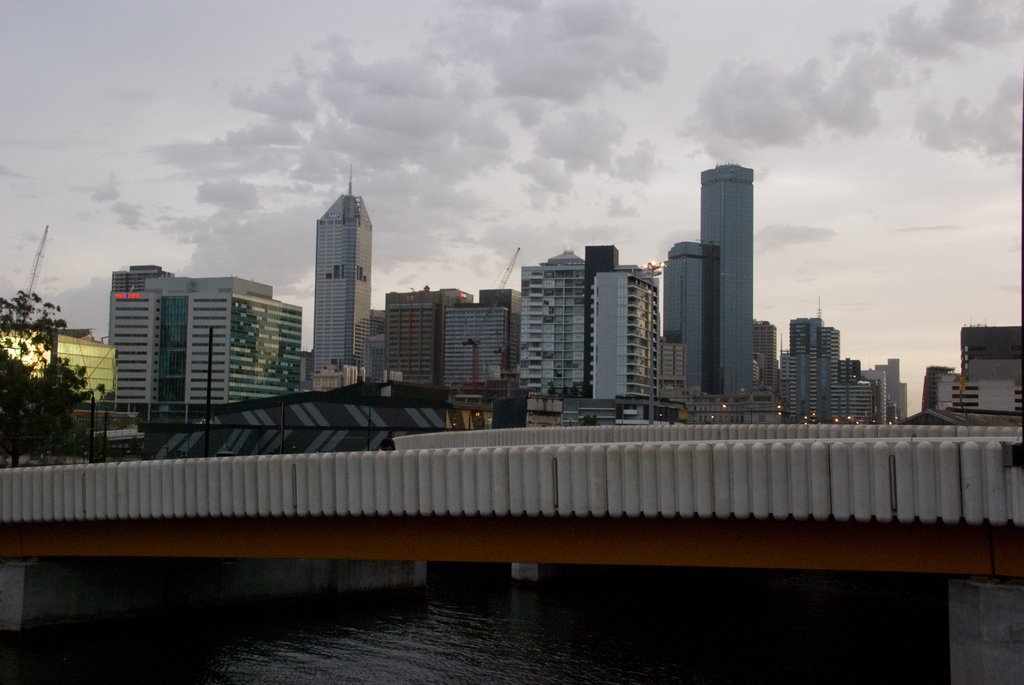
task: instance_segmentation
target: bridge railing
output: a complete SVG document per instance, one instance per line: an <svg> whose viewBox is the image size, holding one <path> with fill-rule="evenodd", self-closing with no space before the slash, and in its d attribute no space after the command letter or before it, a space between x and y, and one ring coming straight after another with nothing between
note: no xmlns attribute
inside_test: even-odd
<svg viewBox="0 0 1024 685"><path fill-rule="evenodd" d="M1021 426L941 426L822 424L691 424L657 425L583 426L500 429L477 431L450 431L420 434L395 438L399 447L405 449L583 444L629 442L660 442L738 440L819 440L893 438L1014 438L1019 442L1023 433Z"/></svg>
<svg viewBox="0 0 1024 685"><path fill-rule="evenodd" d="M879 439L858 440L769 440L637 442L418 449L377 452L272 455L8 469L0 471L0 523L223 517L362 516L526 516L734 518L983 524L1024 526L1024 468L1004 466L1003 440Z"/></svg>

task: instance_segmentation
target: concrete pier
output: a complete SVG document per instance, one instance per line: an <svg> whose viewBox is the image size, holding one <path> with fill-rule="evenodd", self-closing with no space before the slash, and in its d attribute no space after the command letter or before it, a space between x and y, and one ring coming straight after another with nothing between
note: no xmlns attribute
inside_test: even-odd
<svg viewBox="0 0 1024 685"><path fill-rule="evenodd" d="M226 606L270 600L342 595L380 591L406 591L423 589L426 585L426 564L421 562L261 559L66 559L0 560L0 630L17 631L40 626L119 617L147 615L194 608Z"/></svg>
<svg viewBox="0 0 1024 685"><path fill-rule="evenodd" d="M949 600L950 672L952 685L1014 685L1021 682L1021 669L1024 665L1024 581L972 580L950 580L949 585Z"/></svg>

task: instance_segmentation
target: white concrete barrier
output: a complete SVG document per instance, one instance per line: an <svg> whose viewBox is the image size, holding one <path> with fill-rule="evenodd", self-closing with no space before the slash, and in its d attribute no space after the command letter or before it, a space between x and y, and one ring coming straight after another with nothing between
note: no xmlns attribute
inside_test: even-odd
<svg viewBox="0 0 1024 685"><path fill-rule="evenodd" d="M0 470L0 523L51 521L300 516L591 516L736 518L898 522L1024 526L1024 469L1003 465L1003 444L1016 435L958 437L951 430L870 429L887 437L871 437L861 426L798 427L803 439L789 440L787 427L699 426L626 426L479 432L512 446L462 446L376 452L276 455L26 468ZM559 439L558 443L537 443L538 435ZM661 437L662 441L636 441L640 437ZM610 442L573 442L583 437Z"/></svg>

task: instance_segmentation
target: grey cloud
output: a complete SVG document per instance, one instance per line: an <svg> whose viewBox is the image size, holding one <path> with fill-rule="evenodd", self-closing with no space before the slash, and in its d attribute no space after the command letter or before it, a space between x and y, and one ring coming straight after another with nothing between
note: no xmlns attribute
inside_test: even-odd
<svg viewBox="0 0 1024 685"><path fill-rule="evenodd" d="M70 328L87 328L92 330L95 338L99 339L107 334L109 321L109 308L110 284L109 278L93 277L87 285L62 290L52 296L52 301L60 306Z"/></svg>
<svg viewBox="0 0 1024 685"><path fill-rule="evenodd" d="M1024 36L1024 14L1019 3L1012 0L951 0L942 13L935 18L923 18L918 16L916 7L912 5L904 6L889 16L887 37L890 45L911 56L930 59L955 57L959 46L992 47L1016 40Z"/></svg>
<svg viewBox="0 0 1024 685"><path fill-rule="evenodd" d="M325 177L343 152L345 160L363 169L383 171L398 166L408 165L442 177L451 182L459 182L487 168L505 163L510 142L506 133L495 123L496 113L490 109L483 89L474 80L447 73L438 61L396 59L361 65L341 43L332 47L334 54L330 66L317 77L320 91L333 108L335 114L314 128L309 147L317 149L316 154L305 150L294 177L308 180Z"/></svg>
<svg viewBox="0 0 1024 685"><path fill-rule="evenodd" d="M880 120L874 100L878 92L904 83L899 64L883 53L863 48L836 62L827 65L816 59L809 60L800 67L787 72L767 62L723 65L701 92L696 112L691 116L684 132L701 139L714 157L729 157L751 145L800 146L821 127L846 134L863 134L877 127Z"/></svg>
<svg viewBox="0 0 1024 685"><path fill-rule="evenodd" d="M211 182L200 184L197 189L197 202L214 205L222 209L245 212L258 207L258 195L255 185L237 180L230 180L222 182Z"/></svg>
<svg viewBox="0 0 1024 685"><path fill-rule="evenodd" d="M524 189L528 194L535 209L542 209L546 207L549 194L564 195L572 190L572 180L570 175L565 173L563 165L554 160L539 157L535 157L527 161L516 165L516 170L530 177L531 183L525 184Z"/></svg>
<svg viewBox="0 0 1024 685"><path fill-rule="evenodd" d="M27 178L31 178L23 174L17 172L2 164L0 164L0 177Z"/></svg>
<svg viewBox="0 0 1024 685"><path fill-rule="evenodd" d="M142 219L143 207L140 205L135 205L122 202L116 202L111 205L111 209L118 218L119 223L133 229L141 228L142 224Z"/></svg>
<svg viewBox="0 0 1024 685"><path fill-rule="evenodd" d="M107 90L105 93L108 98L118 103L129 105L143 104L155 101L157 98L157 93L152 90L134 87L125 87L121 88Z"/></svg>
<svg viewBox="0 0 1024 685"><path fill-rule="evenodd" d="M759 252L766 252L780 250L792 245L816 243L828 241L835 237L836 231L830 229L796 225L775 224L766 226L759 230L755 236L755 244Z"/></svg>
<svg viewBox="0 0 1024 685"><path fill-rule="evenodd" d="M459 21L449 23L439 29L439 42L450 47L456 57L481 62L489 66L495 79L497 93L504 96L533 98L564 103L574 103L612 83L628 89L660 80L667 65L666 47L635 11L632 4L621 0L576 1L537 4L534 11L524 3L518 7L522 13L514 16L494 16L489 8L470 7Z"/></svg>
<svg viewBox="0 0 1024 685"><path fill-rule="evenodd" d="M106 184L99 186L89 186L77 187L74 189L88 193L90 198L98 202L110 202L116 200L120 197L116 174L110 173Z"/></svg>
<svg viewBox="0 0 1024 685"><path fill-rule="evenodd" d="M622 120L604 111L592 112L572 112L561 121L544 125L537 133L536 147L538 155L563 161L567 171L573 172L594 169L601 171L610 171L613 146L621 140L626 130L626 125Z"/></svg>
<svg viewBox="0 0 1024 685"><path fill-rule="evenodd" d="M656 157L653 144L646 140L640 142L633 154L617 156L614 160L612 174L616 178L624 180L645 183L651 180L662 168L662 161Z"/></svg>
<svg viewBox="0 0 1024 685"><path fill-rule="evenodd" d="M272 285L275 289L292 287L308 275L314 251L314 238L313 221L323 212L323 208L315 205L296 205L281 211L248 215L243 218L231 215L219 214L209 217L193 217L179 218L160 227L162 232L177 236L181 242L195 246L190 263L181 268L181 272L200 277L236 275ZM304 316L311 316L312 312L304 312Z"/></svg>
<svg viewBox="0 0 1024 685"><path fill-rule="evenodd" d="M947 116L941 112L935 103L924 104L918 111L915 120L915 129L927 147L941 151L972 151L998 159L1014 159L1019 155L1021 148L1021 92L1019 79L1011 77L1002 81L993 100L983 109L976 109L966 97L958 99Z"/></svg>
<svg viewBox="0 0 1024 685"><path fill-rule="evenodd" d="M609 200L608 211L608 216L615 218L634 218L639 216L639 211L634 207L628 207L624 205L623 199L619 196L614 196Z"/></svg>
<svg viewBox="0 0 1024 685"><path fill-rule="evenodd" d="M288 168L296 161L298 148L306 141L292 125L279 122L267 122L247 126L241 129L227 132L224 136L209 142L186 142L158 145L151 148L159 161L196 175L240 174L277 171L283 168Z"/></svg>
<svg viewBox="0 0 1024 685"><path fill-rule="evenodd" d="M240 108L261 113L282 121L313 121L317 113L317 108L305 84L298 82L287 84L276 82L271 84L262 92L255 92L249 88L233 90L230 97L231 104Z"/></svg>
<svg viewBox="0 0 1024 685"><path fill-rule="evenodd" d="M933 226L924 226L906 227L893 229L894 232L905 232L909 233L914 232L941 232L958 231L962 229L958 226L952 225L935 225Z"/></svg>

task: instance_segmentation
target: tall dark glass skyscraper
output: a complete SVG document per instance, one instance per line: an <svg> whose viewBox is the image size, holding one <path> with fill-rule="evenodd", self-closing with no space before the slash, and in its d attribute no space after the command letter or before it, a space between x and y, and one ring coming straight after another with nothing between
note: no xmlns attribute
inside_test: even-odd
<svg viewBox="0 0 1024 685"><path fill-rule="evenodd" d="M719 335L720 331L719 298L720 274L719 245L690 242L679 242L670 249L664 272L665 299L664 336L668 343L684 343L686 350L686 382L688 387L699 386L703 392L715 395L721 392Z"/></svg>
<svg viewBox="0 0 1024 685"><path fill-rule="evenodd" d="M345 365L360 365L363 361L364 343L369 334L370 314L372 226L362 197L353 196L350 181L348 192L340 196L316 223L316 257L314 319L314 371L329 367L339 370Z"/></svg>
<svg viewBox="0 0 1024 685"><path fill-rule="evenodd" d="M719 327L719 359L721 392L729 394L752 389L753 324L753 170L733 164L726 164L701 172L701 244L717 244L720 248Z"/></svg>

